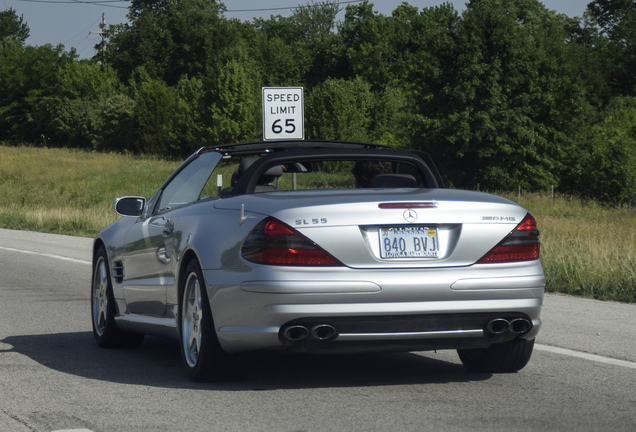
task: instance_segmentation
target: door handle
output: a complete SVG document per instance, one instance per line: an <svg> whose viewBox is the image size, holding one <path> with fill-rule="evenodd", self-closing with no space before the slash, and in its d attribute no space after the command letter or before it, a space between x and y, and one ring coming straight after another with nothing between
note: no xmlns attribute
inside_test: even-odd
<svg viewBox="0 0 636 432"><path fill-rule="evenodd" d="M164 236L168 236L172 234L174 231L175 226L174 225L174 221L170 220L166 220L166 222L163 229L163 234Z"/></svg>
<svg viewBox="0 0 636 432"><path fill-rule="evenodd" d="M173 221L162 216L157 218L153 219L149 222L149 225L163 229L162 232L163 236L168 236L172 234L174 230L174 221Z"/></svg>

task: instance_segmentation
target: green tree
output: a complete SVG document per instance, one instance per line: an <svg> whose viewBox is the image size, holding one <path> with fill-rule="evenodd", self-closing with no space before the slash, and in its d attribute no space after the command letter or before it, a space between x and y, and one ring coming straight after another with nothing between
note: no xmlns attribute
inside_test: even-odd
<svg viewBox="0 0 636 432"><path fill-rule="evenodd" d="M191 78L183 76L175 88L176 94L175 107L170 119L169 139L172 146L172 153L177 155L184 156L211 142L213 119L211 110L207 103L208 96L204 88L203 80L195 77Z"/></svg>
<svg viewBox="0 0 636 432"><path fill-rule="evenodd" d="M171 147L169 132L169 128L170 116L173 111L175 104L175 99L174 89L169 87L166 83L161 80L155 79L142 84L137 95L134 116L137 127L139 151L145 154L162 155L169 155Z"/></svg>
<svg viewBox="0 0 636 432"><path fill-rule="evenodd" d="M70 99L84 98L92 101L99 100L103 100L123 91L123 89L116 73L110 65L102 65L90 60L80 60L71 62L63 66L58 72L59 81L58 85L57 94Z"/></svg>
<svg viewBox="0 0 636 432"><path fill-rule="evenodd" d="M0 44L0 140L13 141L40 142L47 131L44 125L34 120L34 113L41 101L46 101L57 94L60 82L60 71L67 65L75 61L77 56L74 51L65 52L61 45L55 48L50 45L46 45L35 47L22 45L19 41L11 39L4 39Z"/></svg>
<svg viewBox="0 0 636 432"><path fill-rule="evenodd" d="M92 61L83 60L65 63L57 70L57 82L53 93L37 102L32 108L30 124L40 131L46 138L49 145L84 148L91 149L95 147L99 137L98 125L100 114L100 103L121 91L119 80L113 70L106 65L100 65Z"/></svg>
<svg viewBox="0 0 636 432"><path fill-rule="evenodd" d="M312 90L306 101L306 112L308 113L306 121L307 138L314 139L356 141L368 141L371 135L370 128L370 112L374 104L374 97L369 84L359 77L352 80L334 79L329 79Z"/></svg>
<svg viewBox="0 0 636 432"><path fill-rule="evenodd" d="M41 98L31 111L29 123L41 132L42 143L48 146L78 148L93 149L96 138L95 122L98 117L94 104L86 99L72 99L56 96Z"/></svg>
<svg viewBox="0 0 636 432"><path fill-rule="evenodd" d="M163 80L170 86L175 86L183 75L198 77L205 75L209 68L214 68L223 63L226 50L237 41L238 33L236 27L222 16L224 6L218 2L206 0L133 0L131 4L128 16L130 24L109 27L107 32L111 35L105 49L97 55L101 60L112 65L118 72L122 81L128 81L137 67L143 66L151 77Z"/></svg>
<svg viewBox="0 0 636 432"><path fill-rule="evenodd" d="M395 86L397 74L392 70L392 66L399 57L395 28L390 19L374 11L373 4L366 1L362 3L347 6L344 21L340 28L340 33L344 43L349 64L349 77L361 76L375 87Z"/></svg>
<svg viewBox="0 0 636 432"><path fill-rule="evenodd" d="M566 27L568 35L565 41L567 56L563 60L572 66L577 72L585 92L585 97L588 108L601 109L611 100L613 91L611 83L607 78L608 61L610 61L608 39L602 35L596 20L588 9L581 18L566 18ZM595 115L591 111L588 115ZM583 118L586 124L588 119Z"/></svg>
<svg viewBox="0 0 636 432"><path fill-rule="evenodd" d="M398 88L391 88L374 94L374 105L369 113L370 121L370 134L371 141L400 148L409 148L408 121L411 116L408 110L408 101L402 89Z"/></svg>
<svg viewBox="0 0 636 432"><path fill-rule="evenodd" d="M21 43L24 43L29 36L30 30L28 26L24 21L22 16L18 16L16 11L12 8L0 12L0 40L7 38L10 38L16 40Z"/></svg>
<svg viewBox="0 0 636 432"><path fill-rule="evenodd" d="M423 130L429 134L428 125L434 130L440 126L435 123L438 112L447 101L442 92L456 66L457 25L460 21L459 15L450 4L423 9L420 13L417 8L404 3L394 10L391 16L383 16L373 11L372 5L366 2L361 4L348 6L344 22L340 27L343 43L346 47L350 76L362 77L370 83L377 97L389 98L398 103L399 111L389 116L390 120L380 121L374 118L373 123L377 125L373 135L374 139L401 145L405 138L410 137L411 146L417 148L426 147L422 136ZM373 116L382 113L387 105L380 104L373 112Z"/></svg>
<svg viewBox="0 0 636 432"><path fill-rule="evenodd" d="M311 56L298 41L294 36L295 30L290 19L285 17L277 16L268 20L256 19L254 34L250 41L251 50L249 54L258 64L263 73L263 86L303 86L307 83L305 79L311 66Z"/></svg>
<svg viewBox="0 0 636 432"><path fill-rule="evenodd" d="M314 2L297 7L290 17L273 16L268 19L255 19L251 55L261 65L265 85L274 86L288 85L293 86L314 86L328 77L343 75L342 59L344 52L340 37L334 33L336 26L336 17L340 9L337 2L331 1L319 3Z"/></svg>
<svg viewBox="0 0 636 432"><path fill-rule="evenodd" d="M429 112L422 122L426 148L430 150L450 182L460 187L492 189L513 189L519 185L532 189L546 188L558 181L560 172L566 159L567 136L583 102L583 93L576 75L570 64L561 61L565 56L566 22L563 17L549 11L537 0L472 0L457 27L457 40L454 52L454 67L444 71L444 85L430 96L430 103L438 112Z"/></svg>
<svg viewBox="0 0 636 432"><path fill-rule="evenodd" d="M569 185L571 190L581 196L605 202L618 203L636 202L636 98L630 97L618 97L613 100L604 112L601 120L593 124L587 125L578 132L576 139L578 145L575 153L571 154L572 161L569 167Z"/></svg>
<svg viewBox="0 0 636 432"><path fill-rule="evenodd" d="M636 3L632 0L596 0L588 5L588 10L598 23L602 35L608 39L607 54L607 59L605 71L607 80L615 90L615 94L631 96L636 94L636 36Z"/></svg>
<svg viewBox="0 0 636 432"><path fill-rule="evenodd" d="M296 30L298 50L306 53L308 60L308 68L305 81L308 86L313 86L331 77L344 77L346 72L345 67L345 49L340 36L334 33L337 15L340 11L340 7L337 1L323 1L319 3L315 1L297 8L289 19Z"/></svg>
<svg viewBox="0 0 636 432"><path fill-rule="evenodd" d="M216 144L256 140L260 135L261 116L260 105L261 99L260 78L256 72L257 70L250 59L244 56L245 50L238 49L235 59L231 60L222 67L216 77L209 77L212 90L210 102L212 117L212 127L211 142Z"/></svg>

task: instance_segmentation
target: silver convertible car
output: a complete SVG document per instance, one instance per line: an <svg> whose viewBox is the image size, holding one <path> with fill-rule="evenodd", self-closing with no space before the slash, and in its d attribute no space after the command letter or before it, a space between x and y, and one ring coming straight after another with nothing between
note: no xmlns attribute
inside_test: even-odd
<svg viewBox="0 0 636 432"><path fill-rule="evenodd" d="M200 381L226 378L234 353L263 349L305 353L335 353L456 349L463 364L470 372L516 372L528 363L539 330L545 279L539 256L538 225L526 209L502 197L489 194L444 188L434 165L425 155L372 144L332 142L289 141L245 143L202 148L187 159L148 201L141 197L116 198L113 209L123 217L102 231L94 241L91 298L93 333L102 348L139 345L146 334L178 339L184 364L191 379Z"/></svg>

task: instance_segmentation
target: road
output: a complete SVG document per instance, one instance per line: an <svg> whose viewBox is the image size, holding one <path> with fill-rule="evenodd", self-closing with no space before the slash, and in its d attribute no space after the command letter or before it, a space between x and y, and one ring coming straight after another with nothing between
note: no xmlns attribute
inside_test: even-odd
<svg viewBox="0 0 636 432"><path fill-rule="evenodd" d="M530 364L517 374L468 374L453 351L345 356L282 356L269 353L249 354L240 358L246 373L238 380L221 383L199 384L188 381L181 366L177 343L149 337L139 349L101 350L92 339L90 319L90 239L0 230L0 431L217 431L385 431L389 430L448 431L636 431L636 305L602 302L555 295L546 296L543 314L544 323Z"/></svg>

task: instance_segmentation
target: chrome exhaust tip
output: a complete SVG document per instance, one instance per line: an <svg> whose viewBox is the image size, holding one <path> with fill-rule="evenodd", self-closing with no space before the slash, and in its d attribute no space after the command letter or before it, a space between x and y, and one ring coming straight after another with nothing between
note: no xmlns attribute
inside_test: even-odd
<svg viewBox="0 0 636 432"><path fill-rule="evenodd" d="M299 325L291 325L283 329L281 334L283 338L289 341L299 341L305 338L309 335L309 331L306 327Z"/></svg>
<svg viewBox="0 0 636 432"><path fill-rule="evenodd" d="M312 337L318 340L324 340L322 341L328 340L335 339L339 334L336 328L330 325L326 324L320 324L312 327L311 332Z"/></svg>
<svg viewBox="0 0 636 432"><path fill-rule="evenodd" d="M486 325L486 333L498 335L505 333L509 330L510 324L507 319L501 318L496 318L489 321Z"/></svg>
<svg viewBox="0 0 636 432"><path fill-rule="evenodd" d="M519 334L527 333L532 327L532 323L528 320L524 318L518 318L511 320L509 324L509 328L510 332L514 333Z"/></svg>

